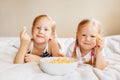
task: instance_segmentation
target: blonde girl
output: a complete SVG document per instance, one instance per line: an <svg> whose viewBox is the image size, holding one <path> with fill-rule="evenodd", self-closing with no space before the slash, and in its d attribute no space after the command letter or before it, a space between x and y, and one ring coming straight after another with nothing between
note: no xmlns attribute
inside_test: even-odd
<svg viewBox="0 0 120 80"><path fill-rule="evenodd" d="M56 40L55 39L55 22L47 15L40 15L36 17L33 22L32 29L32 40L30 37L27 33L26 27L23 28L20 35L20 48L19 48L14 60L15 65L17 63L32 62L39 62L40 60L40 58L45 57L58 56L62 56L64 55L60 54L59 46Z"/></svg>
<svg viewBox="0 0 120 80"><path fill-rule="evenodd" d="M76 35L76 41L75 41L68 47L67 54L68 57L72 57L78 59L79 61L79 62L88 64L92 65L97 68L102 69L104 69L106 65L106 63L104 59L104 54L102 53L103 51L102 52L103 48L103 40L101 36L100 37L101 31L101 26L99 22L94 19L85 19L81 21L78 25Z"/></svg>

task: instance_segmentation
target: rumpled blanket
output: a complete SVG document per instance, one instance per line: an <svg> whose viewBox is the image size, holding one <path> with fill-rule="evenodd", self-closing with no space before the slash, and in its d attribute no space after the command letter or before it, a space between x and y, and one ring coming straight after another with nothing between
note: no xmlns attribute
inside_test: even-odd
<svg viewBox="0 0 120 80"><path fill-rule="evenodd" d="M62 76L51 75L43 72L40 67L39 64L34 62L22 64L13 64L13 60L15 56L18 49L13 45L18 39L16 39L8 40L9 38L6 40L2 39L0 41L0 80L120 80L120 35L115 35L113 36L105 37L105 50L104 48L105 54L105 59L107 63L107 67L103 70L98 69L91 66L87 64L83 64L79 65L77 69L73 72ZM70 41L71 39L72 38L65 39L67 38L60 40L62 45L67 41ZM65 44L64 47L66 47ZM13 41L14 40L16 41ZM67 45L68 47L68 44Z"/></svg>

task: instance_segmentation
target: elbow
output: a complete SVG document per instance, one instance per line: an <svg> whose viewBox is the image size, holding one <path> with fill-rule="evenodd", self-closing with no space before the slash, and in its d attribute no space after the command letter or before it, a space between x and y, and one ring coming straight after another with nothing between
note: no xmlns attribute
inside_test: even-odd
<svg viewBox="0 0 120 80"><path fill-rule="evenodd" d="M101 64L103 65L96 65L95 67L101 70L104 70L105 69L107 65L105 64Z"/></svg>

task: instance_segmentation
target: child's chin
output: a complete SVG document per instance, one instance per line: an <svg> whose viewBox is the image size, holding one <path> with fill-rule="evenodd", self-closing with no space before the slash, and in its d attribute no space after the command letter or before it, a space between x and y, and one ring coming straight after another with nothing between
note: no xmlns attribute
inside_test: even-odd
<svg viewBox="0 0 120 80"><path fill-rule="evenodd" d="M93 48L91 47L84 47L85 50L91 50Z"/></svg>
<svg viewBox="0 0 120 80"><path fill-rule="evenodd" d="M45 40L39 39L35 41L38 43L45 43Z"/></svg>

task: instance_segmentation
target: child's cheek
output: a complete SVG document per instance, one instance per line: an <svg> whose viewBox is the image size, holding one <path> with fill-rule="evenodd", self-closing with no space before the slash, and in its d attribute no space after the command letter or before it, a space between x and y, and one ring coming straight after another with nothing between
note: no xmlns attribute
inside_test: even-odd
<svg viewBox="0 0 120 80"><path fill-rule="evenodd" d="M92 44L93 44L93 46L94 48L97 44L97 40L94 40Z"/></svg>

